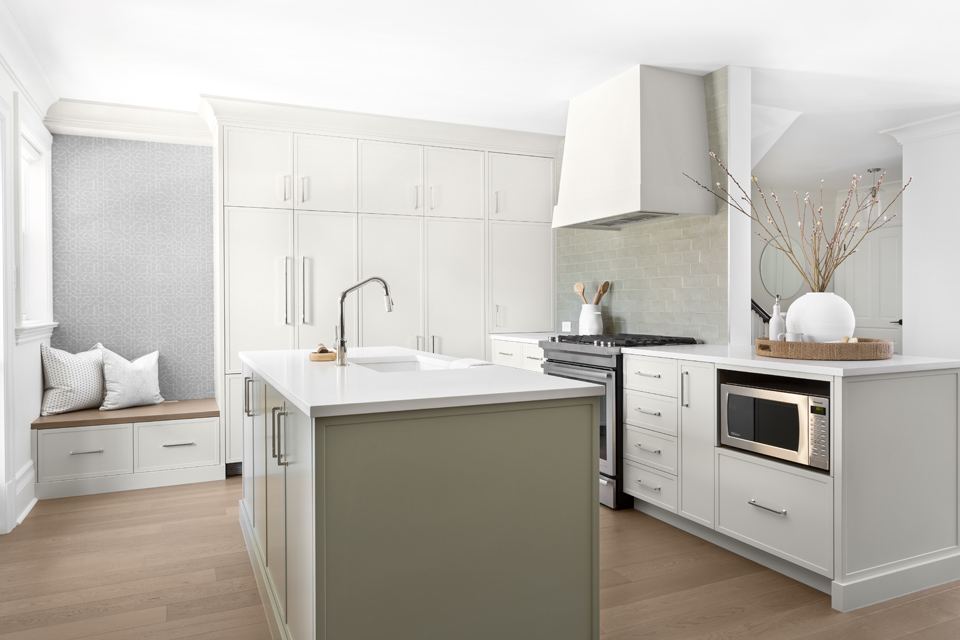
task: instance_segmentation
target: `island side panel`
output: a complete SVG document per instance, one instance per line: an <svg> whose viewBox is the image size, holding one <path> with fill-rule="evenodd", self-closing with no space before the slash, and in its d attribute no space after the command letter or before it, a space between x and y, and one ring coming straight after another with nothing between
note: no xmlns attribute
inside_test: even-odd
<svg viewBox="0 0 960 640"><path fill-rule="evenodd" d="M960 503L960 440L957 435L960 416L960 370L941 370L920 373L846 378L842 380L842 412L840 430L835 436L841 438L839 473L842 477L840 500L842 553L835 585L835 601L842 602L841 610L848 610L952 580L960 577Z"/></svg>
<svg viewBox="0 0 960 640"><path fill-rule="evenodd" d="M324 556L317 556L318 594L324 593L323 626L318 612L317 638L357 637L428 640L548 637L555 640L599 638L599 517L598 488L599 406L597 398L576 399L319 419L316 452L324 457L316 476L322 502L318 515Z"/></svg>

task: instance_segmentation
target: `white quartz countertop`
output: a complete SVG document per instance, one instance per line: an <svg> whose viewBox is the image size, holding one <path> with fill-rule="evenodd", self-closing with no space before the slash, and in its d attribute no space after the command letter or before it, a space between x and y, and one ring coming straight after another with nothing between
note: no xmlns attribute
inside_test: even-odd
<svg viewBox="0 0 960 640"><path fill-rule="evenodd" d="M393 363L400 365L417 357L428 366L447 367L458 359L399 347L348 348L348 367L338 367L335 362L314 362L309 360L307 350L240 352L240 359L309 417L319 417L559 399L602 395L604 389L597 385L491 364L469 368L408 371L382 371L360 364L365 363L388 367Z"/></svg>
<svg viewBox="0 0 960 640"><path fill-rule="evenodd" d="M525 333L503 334L491 334L490 337L494 340L499 340L531 344L536 344L543 340L547 340L551 337L559 335L558 332L543 332L539 333Z"/></svg>
<svg viewBox="0 0 960 640"><path fill-rule="evenodd" d="M756 355L753 347L720 345L682 345L678 346L623 348L622 353L715 363L719 365L732 365L786 372L816 374L832 376L858 376L960 368L960 360L896 355L887 360L855 361L820 361L773 358Z"/></svg>

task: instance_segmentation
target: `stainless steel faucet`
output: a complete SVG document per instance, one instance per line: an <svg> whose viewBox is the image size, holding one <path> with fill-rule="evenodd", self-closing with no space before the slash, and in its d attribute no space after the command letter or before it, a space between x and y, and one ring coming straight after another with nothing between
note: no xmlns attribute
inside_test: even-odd
<svg viewBox="0 0 960 640"><path fill-rule="evenodd" d="M384 293L384 301L386 312L391 313L393 305L389 290L389 286L382 278L376 277L371 277L356 284L346 289L340 294L339 303L339 324L337 328L336 342L337 356L337 366L346 366L346 342L344 330L344 303L347 295L351 292L359 289L370 282L378 282L382 286Z"/></svg>

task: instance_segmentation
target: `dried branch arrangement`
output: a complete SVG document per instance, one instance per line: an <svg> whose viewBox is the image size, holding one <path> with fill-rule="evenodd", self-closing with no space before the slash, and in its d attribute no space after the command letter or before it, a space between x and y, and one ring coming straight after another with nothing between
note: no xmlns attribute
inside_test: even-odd
<svg viewBox="0 0 960 640"><path fill-rule="evenodd" d="M755 232L765 242L781 250L800 273L813 292L824 292L841 264L858 251L859 245L870 232L880 229L897 216L887 214L889 207L898 200L913 178L908 180L896 195L881 211L877 211L879 203L878 197L885 175L884 171L875 185L870 186L865 197L861 197L859 186L863 176L853 175L849 190L837 216L835 229L828 233L823 222L823 181L821 181L819 206L814 205L809 192L801 199L798 192L794 191L799 232L800 255L795 251L791 229L778 196L772 191L766 196L756 177L751 178L757 185L762 203L763 215L753 200L714 152L710 154L739 190L739 196L732 194L718 182L714 190L687 176L697 184L730 206L758 223L763 233Z"/></svg>

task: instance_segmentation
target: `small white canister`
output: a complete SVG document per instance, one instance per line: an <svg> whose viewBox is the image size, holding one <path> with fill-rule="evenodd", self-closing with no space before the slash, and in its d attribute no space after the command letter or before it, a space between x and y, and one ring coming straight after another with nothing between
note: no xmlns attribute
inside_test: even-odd
<svg viewBox="0 0 960 640"><path fill-rule="evenodd" d="M599 305L587 304L583 304L579 319L579 333L582 335L598 335L603 333L603 324Z"/></svg>

